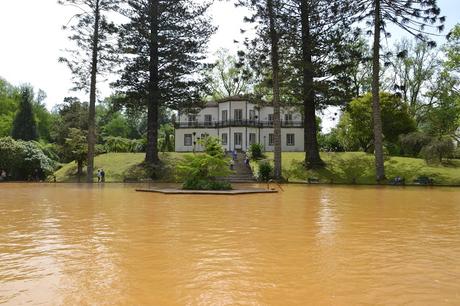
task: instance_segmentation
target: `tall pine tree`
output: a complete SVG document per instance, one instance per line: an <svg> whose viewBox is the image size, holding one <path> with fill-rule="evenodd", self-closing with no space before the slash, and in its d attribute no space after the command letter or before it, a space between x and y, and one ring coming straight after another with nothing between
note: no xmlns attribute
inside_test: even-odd
<svg viewBox="0 0 460 306"><path fill-rule="evenodd" d="M77 48L72 50L66 50L67 55L58 60L68 65L73 75L74 90L84 90L89 92L89 110L88 131L87 182L93 182L94 162L96 139L96 128L95 111L97 88L97 79L99 75L111 71L115 57L113 37L116 32L116 28L113 23L109 21L107 14L118 10L119 0L58 0L60 4L74 7L79 11L70 20L68 25L63 27L71 32L69 39L76 43Z"/></svg>
<svg viewBox="0 0 460 306"><path fill-rule="evenodd" d="M122 13L131 20L122 26L120 42L121 52L125 54L125 66L118 81L114 84L124 96L122 103L128 108L147 109L148 115L147 149L145 161L149 164L159 164L158 147L159 111L161 107L167 107L173 109L180 109L201 103L202 93L206 86L204 79L198 74L203 70L206 48L210 37L215 31L206 13L210 5L208 2L200 4L192 0L179 0L175 1L161 0L128 0L128 6Z"/></svg>
<svg viewBox="0 0 460 306"><path fill-rule="evenodd" d="M357 32L351 28L352 21L349 11L349 0L285 0L281 18L285 19L287 42L289 46L287 55L289 64L284 74L287 81L287 94L300 103L303 111L304 121L305 165L309 168L323 167L324 163L320 157L317 136L318 132L317 128L316 111L331 105L344 105L352 96L350 88L351 78L347 71L352 64L361 58L361 53L351 46L356 39Z"/></svg>
<svg viewBox="0 0 460 306"><path fill-rule="evenodd" d="M283 66L283 50L279 50L285 40L283 29L285 25L280 17L283 1L279 0L266 0L262 1L248 0L239 0L236 5L246 7L251 10L252 15L244 20L254 25L256 32L256 37L250 40L246 39L244 44L248 52L240 51L239 54L242 66L243 61L247 61L254 70L262 87L267 88L269 92L259 93L257 98L267 99L272 101L273 111L274 140L274 176L276 180L282 179L282 157L281 134L281 91L282 83L281 66Z"/></svg>
<svg viewBox="0 0 460 306"><path fill-rule="evenodd" d="M380 49L381 33L389 37L388 24L394 24L410 34L421 40L427 41L427 35L436 35L436 32L444 30L443 24L446 17L440 17L440 11L436 0L395 0L391 1L379 0L356 0L354 2L356 13L356 20L360 22L367 19L367 25L373 28L369 32L373 34L373 74L372 72L373 120L376 179L378 182L385 179L383 144L382 123L380 101L380 58L381 54ZM428 41L429 45L434 45L434 42Z"/></svg>
<svg viewBox="0 0 460 306"><path fill-rule="evenodd" d="M12 133L12 137L17 140L22 140L29 141L38 139L37 126L35 118L33 111L33 100L34 96L33 89L25 85L21 90L21 99L19 105L19 109L14 119L13 124Z"/></svg>

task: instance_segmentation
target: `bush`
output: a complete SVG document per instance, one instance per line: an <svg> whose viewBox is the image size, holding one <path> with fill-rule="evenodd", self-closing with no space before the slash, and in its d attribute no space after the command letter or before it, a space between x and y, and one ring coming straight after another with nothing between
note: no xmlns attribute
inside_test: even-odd
<svg viewBox="0 0 460 306"><path fill-rule="evenodd" d="M374 162L372 157L369 155L362 155L360 156L354 156L348 159L336 158L330 165L331 169L334 169L336 173L340 173L340 174L347 183L357 184L359 179L370 174L365 171L373 168Z"/></svg>
<svg viewBox="0 0 460 306"><path fill-rule="evenodd" d="M406 156L418 157L420 153L424 146L428 145L431 141L431 137L421 132L415 132L399 136L400 147L401 145L402 154Z"/></svg>
<svg viewBox="0 0 460 306"><path fill-rule="evenodd" d="M449 138L445 138L443 139L433 139L428 145L424 146L421 151L421 155L425 158L426 161L430 162L437 161L442 162L442 158L452 158L455 148L453 141Z"/></svg>
<svg viewBox="0 0 460 306"><path fill-rule="evenodd" d="M232 188L231 184L227 182L221 181L196 180L186 180L183 185L183 189L190 190L231 190Z"/></svg>
<svg viewBox="0 0 460 306"><path fill-rule="evenodd" d="M219 140L212 137L208 137L202 142L205 146L205 154L186 155L176 168L176 176L179 181L183 182L183 189L204 190L210 189L212 190L229 189L229 184L223 183L219 181L219 178L225 177L232 173L229 168L228 159L225 158L223 150Z"/></svg>
<svg viewBox="0 0 460 306"><path fill-rule="evenodd" d="M264 157L263 152L263 146L260 144L251 144L249 150L250 158L256 160L262 159Z"/></svg>
<svg viewBox="0 0 460 306"><path fill-rule="evenodd" d="M109 136L105 138L105 148L106 152L113 153L134 153L145 152L146 145L146 141L142 139L130 139L119 137Z"/></svg>
<svg viewBox="0 0 460 306"><path fill-rule="evenodd" d="M264 182L268 182L272 177L273 169L272 165L267 161L262 161L264 162L259 163L259 171L258 176L260 180Z"/></svg>
<svg viewBox="0 0 460 306"><path fill-rule="evenodd" d="M56 162L47 157L36 142L32 141L16 141L9 137L4 138L0 138L0 169L4 169L13 179L20 180L24 180L30 178L45 179L47 175L51 174L56 166Z"/></svg>

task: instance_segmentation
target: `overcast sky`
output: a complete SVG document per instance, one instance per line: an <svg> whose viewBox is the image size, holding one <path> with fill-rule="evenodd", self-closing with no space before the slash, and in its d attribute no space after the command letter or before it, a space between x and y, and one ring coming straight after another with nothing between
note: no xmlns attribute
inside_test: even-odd
<svg viewBox="0 0 460 306"><path fill-rule="evenodd" d="M62 30L62 25L66 23L72 14L71 9L58 5L56 0L0 0L0 77L16 85L27 83L44 90L48 96L45 102L49 108L62 101L64 97L76 94L68 91L72 85L70 81L70 73L66 66L58 63L57 59L62 54L60 50L65 48L69 44L66 33ZM219 29L210 42L209 50L211 54L220 48L236 49L233 40L241 38L239 29L244 26L242 19L246 12L234 7L232 3L217 1L210 13ZM450 29L455 23L460 22L460 0L438 0L443 15L447 15L447 28ZM104 88L102 95L111 94L107 86L100 86ZM395 32L392 37L397 38L401 36L402 32Z"/></svg>

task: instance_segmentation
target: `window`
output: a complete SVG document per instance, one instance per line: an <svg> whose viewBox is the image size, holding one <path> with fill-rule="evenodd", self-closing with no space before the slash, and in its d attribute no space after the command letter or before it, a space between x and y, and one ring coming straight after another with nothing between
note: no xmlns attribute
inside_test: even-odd
<svg viewBox="0 0 460 306"><path fill-rule="evenodd" d="M194 126L195 122L196 124L197 119L196 115L188 115L188 124L190 127Z"/></svg>
<svg viewBox="0 0 460 306"><path fill-rule="evenodd" d="M241 109L235 109L234 112L234 120L237 121L242 121L243 119L243 110Z"/></svg>
<svg viewBox="0 0 460 306"><path fill-rule="evenodd" d="M225 122L228 120L228 110L222 110L222 116L221 120Z"/></svg>
<svg viewBox="0 0 460 306"><path fill-rule="evenodd" d="M293 119L292 114L285 114L285 122L289 123L292 122L292 117Z"/></svg>
<svg viewBox="0 0 460 306"><path fill-rule="evenodd" d="M212 115L206 115L205 114L204 119L205 126L211 126L212 124Z"/></svg>
<svg viewBox="0 0 460 306"><path fill-rule="evenodd" d="M250 133L249 136L249 145L255 144L256 142L256 134L254 133Z"/></svg>
<svg viewBox="0 0 460 306"><path fill-rule="evenodd" d="M287 134L286 137L286 142L287 146L294 146L295 144L295 134Z"/></svg>
<svg viewBox="0 0 460 306"><path fill-rule="evenodd" d="M223 133L221 136L222 140L222 145L227 145L228 143L228 135L227 133Z"/></svg>
<svg viewBox="0 0 460 306"><path fill-rule="evenodd" d="M269 134L269 144L267 145L271 146L274 146L274 134Z"/></svg>
<svg viewBox="0 0 460 306"><path fill-rule="evenodd" d="M255 121L255 110L249 110L249 119L253 121L254 119Z"/></svg>
<svg viewBox="0 0 460 306"><path fill-rule="evenodd" d="M234 136L234 140L235 148L237 145L240 149L242 145L242 133L235 133Z"/></svg>
<svg viewBox="0 0 460 306"><path fill-rule="evenodd" d="M185 134L184 137L184 146L192 146L192 134Z"/></svg>
<svg viewBox="0 0 460 306"><path fill-rule="evenodd" d="M268 120L269 122L273 122L273 117L274 115L273 114L269 114L268 116Z"/></svg>

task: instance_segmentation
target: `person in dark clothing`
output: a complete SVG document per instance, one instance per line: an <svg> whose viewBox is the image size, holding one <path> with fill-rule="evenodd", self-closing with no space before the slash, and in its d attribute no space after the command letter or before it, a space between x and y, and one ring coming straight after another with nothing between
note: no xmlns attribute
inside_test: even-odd
<svg viewBox="0 0 460 306"><path fill-rule="evenodd" d="M101 175L101 182L105 182L105 172L102 168L100 173Z"/></svg>

